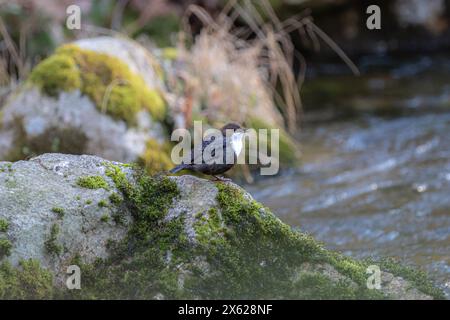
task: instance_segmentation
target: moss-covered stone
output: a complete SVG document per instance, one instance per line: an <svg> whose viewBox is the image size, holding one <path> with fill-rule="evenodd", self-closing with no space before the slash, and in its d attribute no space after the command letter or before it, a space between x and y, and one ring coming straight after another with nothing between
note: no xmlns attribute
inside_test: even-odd
<svg viewBox="0 0 450 320"><path fill-rule="evenodd" d="M241 188L231 183L207 181L190 176L176 177L152 176L137 167L98 161L95 157L95 166L82 165L84 175L88 166L94 174L100 166L104 169L103 180L108 181L115 201L107 202L109 209L99 209L96 204L103 198L94 197L94 193L101 196L102 192L73 188L69 178L68 187L76 192L91 193L96 205L89 208L80 208L81 219L93 219L91 238L103 228L108 231L105 237L92 242L87 249L71 246L72 233L67 234L69 215L64 218L64 228L59 232L60 220L52 219L43 230L46 235L41 261L55 270L55 285L52 298L113 299L150 299L154 298L195 299L201 298L216 299L263 298L284 299L350 299L409 298L441 298L442 294L420 273L403 268L391 262L379 265L383 273L395 280L380 290L367 289L367 267L373 262L356 260L328 250L310 236L293 229L281 221L269 210L257 202ZM67 290L61 282L61 270L70 263L81 267L82 290ZM15 297L18 285L12 284L9 275L20 272L20 267L9 268L7 275L0 269L0 291L6 298ZM104 254L88 255L90 251L99 247L105 248ZM113 230L120 230L120 236L116 237ZM43 270L34 266L36 272ZM44 216L50 215L47 208ZM32 164L38 166L36 159Z"/></svg>
<svg viewBox="0 0 450 320"><path fill-rule="evenodd" d="M329 278L318 272L314 272L297 274L297 268L305 263L319 264L328 262L327 251L311 237L293 230L282 222L268 210L253 200L246 198L242 191L230 185L224 184L217 184L219 192L217 198L226 232L225 242L218 242L218 247L213 243L203 243L208 249L209 254L213 254L212 268L220 268L221 272L207 281L207 287L217 290L212 297L244 298L250 296L258 298L313 298L318 299L331 297L343 299L348 298L370 298L377 294L362 287L354 287ZM353 281L353 275L349 275L349 281Z"/></svg>
<svg viewBox="0 0 450 320"><path fill-rule="evenodd" d="M165 103L160 93L153 89L148 88L143 79L138 75L133 73L126 64L117 58L109 55L89 50L82 49L75 45L65 45L56 50L55 54L41 62L32 72L29 79L30 83L39 87L42 91L51 96L55 96L60 92L78 89L92 100L100 111L105 112L115 118L123 120L133 125L136 121L136 114L142 110L148 110L156 120L161 120L165 117L166 109Z"/></svg>
<svg viewBox="0 0 450 320"><path fill-rule="evenodd" d="M62 91L72 91L81 87L81 76L75 61L70 56L64 55L53 55L36 66L36 67L31 74L29 80L33 83L39 86L39 88L49 95L51 96L55 96Z"/></svg>
<svg viewBox="0 0 450 320"><path fill-rule="evenodd" d="M166 178L157 179L142 173L136 177L136 183L132 183L127 179L120 166L111 165L106 173L115 183L122 192L128 205L132 208L134 221L129 230L127 237L123 242L112 244L112 255L110 259L98 261L91 265L81 264L84 284L82 292L70 292L70 298L84 297L93 298L151 298L161 292L177 292L175 273L166 266L163 255L171 248L177 249L183 229L183 223L169 222L164 222L163 219L173 200L178 195L178 191L175 183Z"/></svg>
<svg viewBox="0 0 450 320"><path fill-rule="evenodd" d="M247 196L241 189L229 184L217 183L217 205L188 218L182 212L177 216L168 216L169 210L177 200L180 193L174 181L164 177L153 177L140 172L130 181L119 165L110 165L106 173L123 193L124 203L132 209L134 220L124 241L110 244L112 254L109 259L99 260L93 265L82 265L84 280L84 291L69 298L153 298L161 295L166 298L260 298L323 299L369 299L390 298L389 294L376 290L369 290L366 285L368 262L355 260L327 250L310 236L297 232L282 222L266 208ZM321 270L325 265L339 275L338 279ZM186 228L191 222L194 234Z"/></svg>

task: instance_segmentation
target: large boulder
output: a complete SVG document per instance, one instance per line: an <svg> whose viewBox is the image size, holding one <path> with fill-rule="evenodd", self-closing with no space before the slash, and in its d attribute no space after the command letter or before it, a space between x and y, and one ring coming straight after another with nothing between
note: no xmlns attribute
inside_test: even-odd
<svg viewBox="0 0 450 320"><path fill-rule="evenodd" d="M250 194L231 182L212 182L187 175L174 177L149 176L136 167L108 161L98 157L55 154L46 154L28 161L0 162L0 298L131 298L150 299L173 298L329 298L344 299L367 298L421 299L442 298L441 292L428 282L423 274L403 267L390 261L357 261L325 249L310 236L291 229L266 208L254 201ZM368 290L366 270L371 263L381 267L381 289ZM68 265L78 265L81 269L81 290L66 288Z"/></svg>
<svg viewBox="0 0 450 320"><path fill-rule="evenodd" d="M162 92L162 71L154 57L145 49L133 41L120 38L100 37L89 39L84 39L61 47L53 54L35 67L26 83L16 92L12 94L1 111L0 122L0 159L13 161L48 152L57 152L98 155L111 160L126 162L146 160L150 166L155 164L154 171L168 168L171 164L165 145L168 143L167 131L162 123L166 116L167 108ZM152 156L158 160L152 161Z"/></svg>

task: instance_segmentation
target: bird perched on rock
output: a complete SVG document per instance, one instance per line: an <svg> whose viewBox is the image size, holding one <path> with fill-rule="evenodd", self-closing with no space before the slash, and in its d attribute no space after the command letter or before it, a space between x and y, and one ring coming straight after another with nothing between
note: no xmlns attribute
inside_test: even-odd
<svg viewBox="0 0 450 320"><path fill-rule="evenodd" d="M171 170L170 173L175 173L184 170L188 170L213 176L217 180L226 180L223 178L218 177L218 175L222 174L231 169L235 165L237 158L242 150L243 146L242 140L244 136L246 129L242 128L238 125L234 123L229 123L221 128L222 139L217 139L213 136L210 138L202 141L202 152L197 157L192 151L191 161L190 163L178 165ZM223 155L223 159L222 163L211 163L205 161L204 152L206 147L210 150L217 148L222 149ZM233 152L233 156L234 158L232 162L226 160L227 151L230 147ZM211 156L215 156L214 151L213 151Z"/></svg>

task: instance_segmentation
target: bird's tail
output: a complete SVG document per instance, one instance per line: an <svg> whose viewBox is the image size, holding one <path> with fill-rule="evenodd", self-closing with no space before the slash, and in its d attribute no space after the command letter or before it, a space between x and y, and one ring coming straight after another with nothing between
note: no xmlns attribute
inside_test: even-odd
<svg viewBox="0 0 450 320"><path fill-rule="evenodd" d="M186 165L185 164L182 164L178 165L169 171L171 173L176 173L186 168Z"/></svg>

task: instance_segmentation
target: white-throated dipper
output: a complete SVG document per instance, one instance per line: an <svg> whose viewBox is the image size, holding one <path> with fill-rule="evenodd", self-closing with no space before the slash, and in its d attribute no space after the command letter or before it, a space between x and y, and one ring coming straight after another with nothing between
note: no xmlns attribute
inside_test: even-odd
<svg viewBox="0 0 450 320"><path fill-rule="evenodd" d="M202 140L202 153L197 156L203 158L197 159L192 151L191 162L189 163L178 165L171 170L170 173L175 173L184 170L188 170L201 173L212 176L218 180L225 180L217 176L224 173L232 168L236 162L237 158L242 150L243 146L242 140L246 130L242 128L237 124L233 123L229 123L221 128L222 139L215 139L214 136L209 139ZM211 150L218 148L222 149L223 159L222 163L208 163L203 156L206 147ZM227 151L229 147L233 152L233 161L227 161ZM214 151L213 151L211 156L215 156ZM220 145L213 145L215 144L222 144Z"/></svg>

